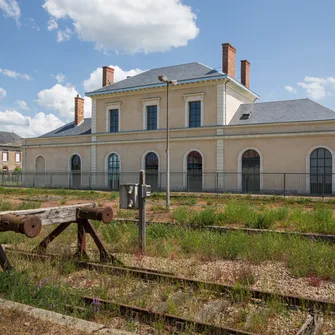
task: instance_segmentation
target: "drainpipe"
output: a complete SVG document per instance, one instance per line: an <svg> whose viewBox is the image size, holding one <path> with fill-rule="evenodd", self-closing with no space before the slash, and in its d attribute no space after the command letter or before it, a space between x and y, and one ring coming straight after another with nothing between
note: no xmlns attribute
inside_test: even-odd
<svg viewBox="0 0 335 335"><path fill-rule="evenodd" d="M225 121L225 125L227 125L227 120L226 116L228 115L226 115L227 105L227 92L226 94L227 87L227 83L231 81L230 80L228 77L228 79L225 83L225 104L224 111Z"/></svg>

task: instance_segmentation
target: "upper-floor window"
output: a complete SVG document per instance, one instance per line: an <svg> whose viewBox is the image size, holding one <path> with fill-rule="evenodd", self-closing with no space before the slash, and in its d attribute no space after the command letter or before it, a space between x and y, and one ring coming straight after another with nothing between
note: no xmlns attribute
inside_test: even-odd
<svg viewBox="0 0 335 335"><path fill-rule="evenodd" d="M191 101L193 102L189 102L189 127L200 127L201 125L201 101Z"/></svg>
<svg viewBox="0 0 335 335"><path fill-rule="evenodd" d="M105 122L106 132L109 133L120 132L121 126L121 102L109 102L105 104L106 121Z"/></svg>
<svg viewBox="0 0 335 335"><path fill-rule="evenodd" d="M3 162L7 162L8 160L8 151L6 150L5 149L2 153L2 160Z"/></svg>
<svg viewBox="0 0 335 335"><path fill-rule="evenodd" d="M143 98L142 100L143 114L143 130L154 130L159 129L159 124L160 102L160 97L154 97L150 98Z"/></svg>
<svg viewBox="0 0 335 335"><path fill-rule="evenodd" d="M157 105L152 105L154 106L147 106L147 130L156 130L157 128Z"/></svg>
<svg viewBox="0 0 335 335"><path fill-rule="evenodd" d="M189 127L191 128L198 127L202 127L204 124L204 99L205 93L192 93L188 94L184 94L185 109L185 127Z"/></svg>
<svg viewBox="0 0 335 335"><path fill-rule="evenodd" d="M114 109L110 110L110 132L114 133L115 132L119 132L119 110L117 109Z"/></svg>
<svg viewBox="0 0 335 335"><path fill-rule="evenodd" d="M20 163L21 161L21 152L19 151L17 151L15 155L15 159L16 163Z"/></svg>

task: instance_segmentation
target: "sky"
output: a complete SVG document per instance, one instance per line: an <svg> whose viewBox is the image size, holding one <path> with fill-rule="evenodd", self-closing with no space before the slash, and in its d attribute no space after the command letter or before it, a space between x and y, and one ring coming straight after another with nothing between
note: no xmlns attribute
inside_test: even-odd
<svg viewBox="0 0 335 335"><path fill-rule="evenodd" d="M101 66L114 66L116 81L149 69L197 61L221 71L222 62L221 43L230 42L237 50L237 64L236 75L239 80L240 59L248 59L251 64L251 89L261 96L259 102L305 98L309 98L335 111L335 82L334 51L335 22L333 18L335 4L334 0L252 0L206 0L0 0L0 130L12 131L23 137L36 137L74 120L74 97L78 94L84 97L85 93L101 86ZM89 118L91 111L91 98L85 98L85 116Z"/></svg>

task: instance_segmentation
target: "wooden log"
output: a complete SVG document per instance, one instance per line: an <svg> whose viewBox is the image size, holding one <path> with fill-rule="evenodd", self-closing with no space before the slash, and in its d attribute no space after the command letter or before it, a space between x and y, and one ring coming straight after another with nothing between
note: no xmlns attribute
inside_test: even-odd
<svg viewBox="0 0 335 335"><path fill-rule="evenodd" d="M87 203L83 204L79 204L67 206L53 207L36 209L26 210L12 211L0 212L0 216L7 214L13 214L23 216L36 216L41 219L42 225L47 225L64 223L69 222L76 222L77 218L77 208L91 206L96 207L96 203Z"/></svg>

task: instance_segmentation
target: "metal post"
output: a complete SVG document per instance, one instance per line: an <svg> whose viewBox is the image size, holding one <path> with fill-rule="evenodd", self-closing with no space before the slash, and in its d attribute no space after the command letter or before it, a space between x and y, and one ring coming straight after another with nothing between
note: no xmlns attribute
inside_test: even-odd
<svg viewBox="0 0 335 335"><path fill-rule="evenodd" d="M286 173L284 173L284 198L286 195Z"/></svg>
<svg viewBox="0 0 335 335"><path fill-rule="evenodd" d="M145 188L145 171L141 169L140 173L139 184L139 247L141 252L144 253L146 252L146 208L145 210L146 199L143 195L143 188Z"/></svg>
<svg viewBox="0 0 335 335"><path fill-rule="evenodd" d="M168 100L169 88L169 84L167 81L167 100L166 119L167 126L166 139L166 174L167 172L166 181L166 209L169 209L170 205L170 165L169 146L169 117Z"/></svg>

